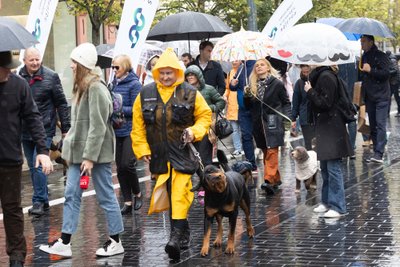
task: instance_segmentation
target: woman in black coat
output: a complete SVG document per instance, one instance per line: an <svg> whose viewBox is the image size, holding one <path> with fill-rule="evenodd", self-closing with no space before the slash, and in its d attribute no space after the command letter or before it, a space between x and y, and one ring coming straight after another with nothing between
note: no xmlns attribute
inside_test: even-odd
<svg viewBox="0 0 400 267"><path fill-rule="evenodd" d="M269 107L271 107L290 118L291 110L291 105L284 84L279 80L278 72L273 68L268 60L264 59L258 59L255 64L252 72L250 76L250 87L245 94L245 105L251 110L253 125L253 134L257 147L263 151L264 155L264 178L265 182L261 185L262 189L266 190L267 194L274 194L281 182L278 161L279 157L278 152L279 146L284 146L284 135L285 131L284 124L285 119Z"/></svg>
<svg viewBox="0 0 400 267"><path fill-rule="evenodd" d="M311 115L309 119L313 121L315 125L316 147L317 156L321 166L321 173L323 181L321 199L321 203L318 207L314 209L314 212L324 212L324 217L335 218L342 216L346 213L346 206L344 192L343 176L341 170L341 158L349 156L353 154L345 123L337 107L338 93L338 77L331 67L322 66L313 69L310 75L310 82L306 82L304 89L310 102Z"/></svg>

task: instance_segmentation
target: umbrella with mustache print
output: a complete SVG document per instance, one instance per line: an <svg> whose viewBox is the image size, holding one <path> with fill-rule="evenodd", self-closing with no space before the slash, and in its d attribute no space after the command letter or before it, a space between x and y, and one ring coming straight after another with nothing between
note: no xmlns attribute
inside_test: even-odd
<svg viewBox="0 0 400 267"><path fill-rule="evenodd" d="M355 58L349 46L349 42L344 34L335 27L318 23L302 23L294 26L284 31L274 40L275 44L271 57L279 59L290 63L301 64L327 66L336 65L354 62Z"/></svg>

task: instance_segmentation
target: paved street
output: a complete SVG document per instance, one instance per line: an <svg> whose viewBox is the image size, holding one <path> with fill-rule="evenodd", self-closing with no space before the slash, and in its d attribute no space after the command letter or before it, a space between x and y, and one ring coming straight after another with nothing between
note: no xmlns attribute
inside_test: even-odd
<svg viewBox="0 0 400 267"><path fill-rule="evenodd" d="M319 193L311 194L302 189L301 193L295 193L294 162L288 157L289 149L281 150L280 165L283 182L280 192L273 196L268 196L260 189L262 168L262 164L259 160L259 173L249 185L251 196L251 218L256 232L255 239L249 240L245 232L244 214L240 212L236 232L236 252L232 257L224 254L228 228L227 219L224 220L224 236L222 248L217 249L211 248L209 256L201 258L200 253L203 231L203 208L201 199L195 199L190 212L190 225L193 239L191 248L182 253L182 260L175 266L400 266L400 118L395 118L392 113L387 130L391 132L383 165L368 163L362 160L371 154L370 149L361 147L361 134L357 136L356 160L344 160L342 166L344 173L348 215L338 221L319 218L312 210L319 201ZM48 215L38 218L34 218L25 214L25 231L28 247L26 266L165 266L171 265L164 248L169 236L169 218L167 212L148 216L147 211L153 184L144 168L140 163L141 188L145 198L145 204L139 212L124 218L125 232L121 235L126 254L109 258L96 258L95 251L106 241L107 235L104 215L96 202L92 186L86 191L82 206L78 231L72 238L73 258L62 260L39 251L38 246L58 238L61 230L64 186L60 171L51 175L49 182L51 197L51 208ZM30 178L27 174L23 179L23 206L25 213L31 204L32 191ZM0 266L7 266L8 260L5 250L4 224L0 223ZM115 176L116 194L120 194ZM215 237L216 228L214 224L212 237Z"/></svg>

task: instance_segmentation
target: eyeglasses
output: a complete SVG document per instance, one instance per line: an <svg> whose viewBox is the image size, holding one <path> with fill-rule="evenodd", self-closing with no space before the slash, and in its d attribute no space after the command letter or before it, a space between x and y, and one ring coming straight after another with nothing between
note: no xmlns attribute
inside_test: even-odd
<svg viewBox="0 0 400 267"><path fill-rule="evenodd" d="M111 68L117 70L118 71L120 67L121 66L111 66Z"/></svg>

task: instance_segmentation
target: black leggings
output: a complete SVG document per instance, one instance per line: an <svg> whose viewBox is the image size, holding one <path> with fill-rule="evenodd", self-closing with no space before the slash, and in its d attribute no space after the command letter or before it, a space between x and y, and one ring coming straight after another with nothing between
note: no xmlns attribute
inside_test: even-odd
<svg viewBox="0 0 400 267"><path fill-rule="evenodd" d="M136 195L140 193L140 188L135 166L136 166L136 159L133 153L130 136L124 137L116 137L116 156L117 174L120 185L120 188L125 202L132 201L132 193Z"/></svg>

